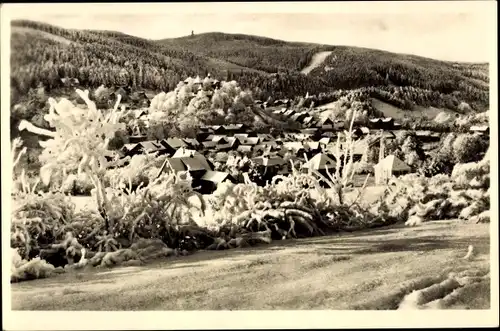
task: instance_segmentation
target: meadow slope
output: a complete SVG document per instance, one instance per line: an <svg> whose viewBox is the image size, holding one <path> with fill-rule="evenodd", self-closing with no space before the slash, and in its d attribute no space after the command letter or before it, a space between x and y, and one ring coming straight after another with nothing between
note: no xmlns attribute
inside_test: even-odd
<svg viewBox="0 0 500 331"><path fill-rule="evenodd" d="M398 309L407 293L420 289L427 291L423 302L444 299L422 307L426 309L437 303L448 309L488 309L490 305L489 264L490 239L489 224L467 224L457 221L440 221L413 228L395 227L348 234L281 242L255 248L223 251L198 252L190 256L168 259L142 267L121 267L109 270L88 270L68 273L52 278L12 284L12 310L135 310L306 309ZM470 275L466 278L480 280L464 286L446 278L452 273ZM463 259L469 245L473 245L477 253L472 261Z"/></svg>

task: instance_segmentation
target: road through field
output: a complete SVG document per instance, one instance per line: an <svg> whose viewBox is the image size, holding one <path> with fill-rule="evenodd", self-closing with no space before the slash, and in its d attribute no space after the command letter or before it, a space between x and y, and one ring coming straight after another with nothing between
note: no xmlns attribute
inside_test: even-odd
<svg viewBox="0 0 500 331"><path fill-rule="evenodd" d="M441 298L456 290L442 301L443 307L458 309L488 309L490 304L489 265L490 239L489 224L466 224L459 221L428 222L421 227L407 228L399 226L349 234L279 242L255 248L221 251L199 252L189 256L168 259L140 267L119 267L112 269L94 269L70 272L51 278L12 284L12 310L180 310L261 309L397 309L405 296L413 290L425 288L432 293L425 296L429 301ZM467 271L481 281L464 286L448 281L447 277L452 271L458 274ZM477 253L472 260L464 260L469 245L473 245Z"/></svg>

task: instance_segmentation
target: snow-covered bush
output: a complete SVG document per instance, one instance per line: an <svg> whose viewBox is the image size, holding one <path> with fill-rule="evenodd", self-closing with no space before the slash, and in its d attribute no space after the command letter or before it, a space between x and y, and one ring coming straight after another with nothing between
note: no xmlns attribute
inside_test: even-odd
<svg viewBox="0 0 500 331"><path fill-rule="evenodd" d="M44 164L40 170L41 181L47 184L56 178L63 183L69 173L75 171L79 174L85 173L90 179L96 192L96 200L99 211L107 223L106 209L110 207L104 193L103 181L106 170L111 166L122 164L125 160L120 160L117 152L108 149L109 142L114 137L116 132L125 129L125 124L119 122L120 117L124 110L118 111L120 97L113 110L104 115L103 111L97 109L95 103L88 98L88 91L75 90L85 102L86 106L76 106L66 99L62 99L58 102L51 98L49 100L50 105L49 114L45 115L45 119L55 131L46 130L38 128L26 121L22 121L19 126L20 130L28 130L34 133L52 138L38 143L44 148L39 160Z"/></svg>
<svg viewBox="0 0 500 331"><path fill-rule="evenodd" d="M51 244L64 236L64 226L72 221L75 207L70 198L60 193L46 193L36 194L32 192L23 194L19 194L13 202L13 206L11 228L11 248L19 248L20 254L26 258L30 258L36 256L44 245Z"/></svg>
<svg viewBox="0 0 500 331"><path fill-rule="evenodd" d="M481 217L475 217L490 209L489 180L490 169L489 164L489 150L484 159L476 163L460 164L456 165L451 176L445 175L439 175L429 178L414 174L403 176L392 180L388 187L388 191L383 200L373 207L375 213L377 209L392 216L397 216L402 220L408 219L407 225L417 225L426 220L449 219L458 219L473 220ZM483 216L482 220L487 218Z"/></svg>
<svg viewBox="0 0 500 331"><path fill-rule="evenodd" d="M150 115L150 122L153 127L159 123L169 123L169 126L177 128L181 132L188 132L194 128L204 124L215 124L238 123L252 124L255 121L252 109L254 106L253 97L249 91L243 91L236 81L221 82L220 88L214 88L210 77L203 80L197 80L190 77L184 82L180 82L174 90L167 93L163 92L157 95L152 99L149 111Z"/></svg>

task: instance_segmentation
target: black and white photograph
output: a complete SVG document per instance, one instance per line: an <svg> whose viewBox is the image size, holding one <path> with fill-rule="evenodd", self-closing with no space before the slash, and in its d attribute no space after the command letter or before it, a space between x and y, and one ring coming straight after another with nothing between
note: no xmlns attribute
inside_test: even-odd
<svg viewBox="0 0 500 331"><path fill-rule="evenodd" d="M85 312L165 312L163 328L170 328L167 312L193 312L181 322L202 324L209 311L231 314L252 311L260 326L313 327L361 311L396 311L400 327L411 327L407 313L432 313L438 324L463 322L462 326L498 325L497 51L496 1L355 2L161 3L2 4L2 208L3 246L4 305L11 316L7 330L49 327L58 314ZM61 329L82 328L90 318L76 317L58 323ZM219 319L219 327L242 327L245 318ZM148 329L147 320L136 317L127 325ZM369 321L357 316L344 325L370 325ZM323 317L299 317L308 311L323 311ZM371 314L373 327L385 322ZM475 311L477 319L466 320Z"/></svg>

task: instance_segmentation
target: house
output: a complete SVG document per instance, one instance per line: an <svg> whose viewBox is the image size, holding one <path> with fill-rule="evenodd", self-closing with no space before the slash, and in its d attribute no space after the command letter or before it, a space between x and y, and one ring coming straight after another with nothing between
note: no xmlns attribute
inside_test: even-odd
<svg viewBox="0 0 500 331"><path fill-rule="evenodd" d="M388 118L381 118L369 119L369 124L372 129L376 129L393 130L394 128L394 119L390 117Z"/></svg>
<svg viewBox="0 0 500 331"><path fill-rule="evenodd" d="M188 147L188 144L181 139L179 138L169 138L165 140L163 140L164 144L166 143L169 146L176 150L180 148L184 148Z"/></svg>
<svg viewBox="0 0 500 331"><path fill-rule="evenodd" d="M280 169L286 165L286 161L281 157L276 155L274 156L262 156L250 159L261 168L264 181L271 180L274 175L278 173Z"/></svg>
<svg viewBox="0 0 500 331"><path fill-rule="evenodd" d="M253 147L253 151L256 152L260 152L258 151L265 152L269 150L268 146L261 144L257 144L259 145L254 145Z"/></svg>
<svg viewBox="0 0 500 331"><path fill-rule="evenodd" d="M139 143L147 140L147 136L145 135L131 135L133 136L129 136L129 142L132 143Z"/></svg>
<svg viewBox="0 0 500 331"><path fill-rule="evenodd" d="M383 137L385 141L386 140L391 140L396 138L395 134L391 131L378 130L380 131L376 132L378 131L374 131L372 135L372 139L370 143L370 146L374 146L372 145L377 144L380 142L380 138Z"/></svg>
<svg viewBox="0 0 500 331"><path fill-rule="evenodd" d="M300 151L305 149L303 143L299 142L284 142L283 145L283 149L292 151L296 153Z"/></svg>
<svg viewBox="0 0 500 331"><path fill-rule="evenodd" d="M315 124L314 117L312 116L308 116L303 119L302 124L307 127L312 126Z"/></svg>
<svg viewBox="0 0 500 331"><path fill-rule="evenodd" d="M226 133L226 128L225 130L224 126L220 125L215 125L211 126L211 129L214 134L219 134Z"/></svg>
<svg viewBox="0 0 500 331"><path fill-rule="evenodd" d="M238 183L229 173L217 171L210 171L204 172L204 175L200 179L200 188L198 191L203 194L211 194L216 190L218 185L226 181L234 183Z"/></svg>
<svg viewBox="0 0 500 331"><path fill-rule="evenodd" d="M304 119L308 117L308 115L303 113L296 113L291 116L291 119L298 122L303 123Z"/></svg>
<svg viewBox="0 0 500 331"><path fill-rule="evenodd" d="M135 118L138 119L148 114L147 110L143 109L138 109L133 111L134 115Z"/></svg>
<svg viewBox="0 0 500 331"><path fill-rule="evenodd" d="M240 140L240 142L245 139L248 138L248 133L237 133L232 136Z"/></svg>
<svg viewBox="0 0 500 331"><path fill-rule="evenodd" d="M217 146L217 142L210 140L208 141L204 141L203 140L202 145L204 149L208 149L215 148Z"/></svg>
<svg viewBox="0 0 500 331"><path fill-rule="evenodd" d="M300 133L308 135L313 135L317 134L319 130L317 129L319 128L305 128L307 129L302 129L301 128Z"/></svg>
<svg viewBox="0 0 500 331"><path fill-rule="evenodd" d="M317 142L321 145L319 146L323 146L323 147L328 145L329 144L333 142L333 139L330 137L323 137Z"/></svg>
<svg viewBox="0 0 500 331"><path fill-rule="evenodd" d="M308 134L304 133L294 134L295 139L302 141L303 140L307 140L311 139L312 135L313 134L306 133Z"/></svg>
<svg viewBox="0 0 500 331"><path fill-rule="evenodd" d="M186 147L193 149L197 149L201 147L202 146L200 142L197 139L193 138L183 138L184 143L187 145Z"/></svg>
<svg viewBox="0 0 500 331"><path fill-rule="evenodd" d="M374 145L370 145L368 141L365 139L361 139L363 140L357 140L352 142L353 144L352 159L355 163L356 162L360 161L364 155L368 152L369 147ZM340 144L341 151L345 150L349 147L346 146L346 142L344 142ZM335 151L336 148L336 143L333 143L332 146ZM343 164L343 160L339 160L342 162Z"/></svg>
<svg viewBox="0 0 500 331"><path fill-rule="evenodd" d="M264 142L261 144L267 148L265 149L269 152L275 152L281 150L281 146L275 141L266 141L268 142Z"/></svg>
<svg viewBox="0 0 500 331"><path fill-rule="evenodd" d="M417 130L419 131L415 131L415 134L416 138L422 142L435 142L440 140L440 136L438 132L437 135L431 131L427 130Z"/></svg>
<svg viewBox="0 0 500 331"><path fill-rule="evenodd" d="M208 125L202 125L204 126L200 126L199 129L200 132L208 132L212 133L213 131L212 132L212 127Z"/></svg>
<svg viewBox="0 0 500 331"><path fill-rule="evenodd" d="M326 117L321 119L317 122L317 127L319 127L323 130L330 130L334 129L335 122L330 119L331 118Z"/></svg>
<svg viewBox="0 0 500 331"><path fill-rule="evenodd" d="M257 134L257 137L261 140L259 141L263 141L272 140L273 139L272 135L268 134L261 133L263 134Z"/></svg>
<svg viewBox="0 0 500 331"><path fill-rule="evenodd" d="M342 130L346 129L346 126L344 121L342 120L335 120L333 125L333 129L338 130Z"/></svg>
<svg viewBox="0 0 500 331"><path fill-rule="evenodd" d="M320 144L319 142L309 141L304 143L304 147L310 151L319 151L320 149Z"/></svg>
<svg viewBox="0 0 500 331"><path fill-rule="evenodd" d="M252 152L253 148L253 146L251 145L241 145L237 147L236 151L237 151L243 154L250 154Z"/></svg>
<svg viewBox="0 0 500 331"><path fill-rule="evenodd" d="M211 135L213 135L213 131L212 131L211 127L200 127L197 133L196 134L196 139L201 142L207 140L207 138Z"/></svg>
<svg viewBox="0 0 500 331"><path fill-rule="evenodd" d="M227 133L228 132L237 133L241 133L245 132L246 128L247 127L243 124L232 124L230 125L224 125L223 127Z"/></svg>
<svg viewBox="0 0 500 331"><path fill-rule="evenodd" d="M124 156L128 156L132 157L132 156L141 154L142 152L142 146L138 143L128 143L130 144L126 144L121 148L121 152L122 152Z"/></svg>
<svg viewBox="0 0 500 331"><path fill-rule="evenodd" d="M393 176L398 176L410 173L412 169L406 164L402 161L393 155L389 155L383 159L377 164L374 166L375 176L376 185L380 185L384 183Z"/></svg>
<svg viewBox="0 0 500 331"><path fill-rule="evenodd" d="M356 137L361 137L370 134L370 132L369 128L365 127L358 127L354 129L353 130L353 135Z"/></svg>
<svg viewBox="0 0 500 331"><path fill-rule="evenodd" d="M211 168L206 158L201 154L198 151L184 148L179 148L175 153L172 158L192 158L197 159L202 166L207 170L211 170Z"/></svg>
<svg viewBox="0 0 500 331"><path fill-rule="evenodd" d="M237 138L231 137L221 137L215 140L216 143L215 148L215 149L220 151L224 150L237 149L237 148L240 144L239 140Z"/></svg>
<svg viewBox="0 0 500 331"><path fill-rule="evenodd" d="M158 141L144 141L139 143L142 147L141 150L146 153L154 153L165 154L170 151L160 142Z"/></svg>
<svg viewBox="0 0 500 331"><path fill-rule="evenodd" d="M212 170L206 159L201 155L201 158L195 155L190 155L192 156L173 157L165 159L160 171L160 174L166 171L172 170L174 173L188 171L193 178L193 187L197 186L198 180L208 171Z"/></svg>
<svg viewBox="0 0 500 331"><path fill-rule="evenodd" d="M489 135L490 131L490 130L489 126L485 125L481 126L471 126L469 130L474 133L482 135Z"/></svg>
<svg viewBox="0 0 500 331"><path fill-rule="evenodd" d="M167 158L164 162L161 168L160 173L160 174L166 171L169 169L176 173L179 172L187 171L186 165L182 162L181 158Z"/></svg>
<svg viewBox="0 0 500 331"><path fill-rule="evenodd" d="M323 174L326 175L327 168L329 172L333 171L336 167L336 162L333 157L331 157L324 153L318 153L304 164L302 166L303 169L311 170L315 170L318 171Z"/></svg>
<svg viewBox="0 0 500 331"><path fill-rule="evenodd" d="M229 137L224 135L213 135L211 141L212 141L217 143L217 145L227 144L229 141Z"/></svg>
<svg viewBox="0 0 500 331"><path fill-rule="evenodd" d="M241 145L250 145L254 146L259 144L260 140L260 138L256 137L249 137L245 139L237 139L239 140Z"/></svg>
<svg viewBox="0 0 500 331"><path fill-rule="evenodd" d="M362 135L366 135L370 134L370 129L368 127L364 126L360 127L359 128L360 132L361 130Z"/></svg>
<svg viewBox="0 0 500 331"><path fill-rule="evenodd" d="M338 134L337 132L330 131L332 132L325 132L321 133L321 137L334 138L335 138L339 135Z"/></svg>

